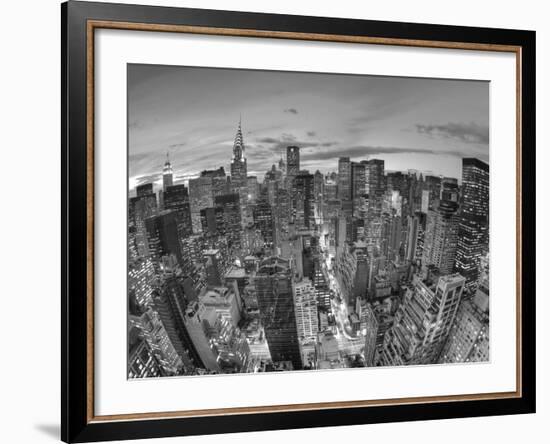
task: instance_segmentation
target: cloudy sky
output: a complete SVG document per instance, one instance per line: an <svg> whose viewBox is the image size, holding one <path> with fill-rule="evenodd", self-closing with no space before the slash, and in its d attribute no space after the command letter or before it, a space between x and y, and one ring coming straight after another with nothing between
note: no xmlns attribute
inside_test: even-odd
<svg viewBox="0 0 550 444"><path fill-rule="evenodd" d="M472 156L489 161L489 86L488 82L262 71L143 65L128 65L129 176L130 188L149 181L160 183L162 167L168 151L177 181L185 181L202 170L224 166L228 172L236 129L241 115L249 175L257 175L261 181L266 170L279 160L287 145L298 145L301 149L301 168L324 173L337 170L337 157L348 156L355 160L384 158L387 170L414 170L460 178L462 157Z"/></svg>

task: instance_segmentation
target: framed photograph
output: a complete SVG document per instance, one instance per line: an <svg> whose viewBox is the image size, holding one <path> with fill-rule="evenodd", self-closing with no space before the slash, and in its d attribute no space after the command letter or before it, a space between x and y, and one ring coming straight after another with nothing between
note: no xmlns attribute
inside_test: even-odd
<svg viewBox="0 0 550 444"><path fill-rule="evenodd" d="M68 1L62 5L62 440L80 442L528 413L535 409L535 32L525 31Z"/></svg>

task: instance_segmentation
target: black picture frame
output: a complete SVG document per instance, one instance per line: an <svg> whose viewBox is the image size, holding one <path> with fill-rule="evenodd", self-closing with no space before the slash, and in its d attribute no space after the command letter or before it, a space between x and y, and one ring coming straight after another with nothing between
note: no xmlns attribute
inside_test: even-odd
<svg viewBox="0 0 550 444"><path fill-rule="evenodd" d="M535 32L528 31L314 17L100 3L70 1L61 5L62 139L61 181L62 187L62 326L61 439L66 442L84 442L301 428L499 415L535 413L535 99ZM521 395L511 398L414 403L259 413L242 413L227 415L98 421L90 417L89 376L91 371L88 358L90 336L94 331L87 297L90 283L88 226L90 214L88 202L90 184L87 180L90 164L87 151L90 136L88 132L87 79L90 73L87 67L87 23L91 20L238 29L339 36L349 36L426 41L474 43L488 45L511 45L521 48L521 126L520 157L521 241L521 284L520 337Z"/></svg>

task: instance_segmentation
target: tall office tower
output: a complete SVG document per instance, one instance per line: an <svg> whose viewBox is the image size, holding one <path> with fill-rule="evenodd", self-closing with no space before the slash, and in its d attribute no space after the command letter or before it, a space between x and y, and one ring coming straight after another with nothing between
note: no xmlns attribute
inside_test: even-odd
<svg viewBox="0 0 550 444"><path fill-rule="evenodd" d="M173 185L173 172L171 164L169 158L169 153L167 152L166 156L166 160L163 169L163 191L166 191L167 188Z"/></svg>
<svg viewBox="0 0 550 444"><path fill-rule="evenodd" d="M458 186L455 179L444 179L442 183L441 194L437 208L433 210L428 211L424 244L424 248L422 261L423 268L432 265L438 268L441 274L451 274L454 268L458 238L459 217L457 213L458 207Z"/></svg>
<svg viewBox="0 0 550 444"><path fill-rule="evenodd" d="M190 302L182 284L178 278L174 276L169 276L164 282L160 291L156 292L153 301L155 310L158 314L166 332L173 346L183 362L186 374L193 373L195 368L206 368L202 360L192 341L186 325L187 307Z"/></svg>
<svg viewBox="0 0 550 444"><path fill-rule="evenodd" d="M146 340L143 337L139 329L132 326L128 332L128 351L127 372L129 378L142 378L163 376L162 371L159 363Z"/></svg>
<svg viewBox="0 0 550 444"><path fill-rule="evenodd" d="M200 177L210 177L212 180L212 197L228 194L231 192L229 185L229 177L227 177L225 171L223 167L219 167L218 169L214 170L203 170L200 175Z"/></svg>
<svg viewBox="0 0 550 444"><path fill-rule="evenodd" d="M301 170L295 178L295 189L296 189L294 210L295 208L295 220L298 227L314 230L315 224L314 203L314 176L306 170Z"/></svg>
<svg viewBox="0 0 550 444"><path fill-rule="evenodd" d="M364 162L365 166L365 188L369 198L369 210L374 212L377 216L380 212L384 193L386 189L384 172L385 166L384 160L378 159L372 159Z"/></svg>
<svg viewBox="0 0 550 444"><path fill-rule="evenodd" d="M454 323L440 357L439 362L442 363L465 362L481 362L489 360L489 288L486 286L487 282L479 286L473 299L463 300L459 307Z"/></svg>
<svg viewBox="0 0 550 444"><path fill-rule="evenodd" d="M150 217L156 215L158 211L156 196L153 192L152 184L146 184L137 187L137 197L131 197L129 203L128 226L129 234L134 243L136 255L140 257L147 257L149 253L147 238L147 232L145 226L145 220Z"/></svg>
<svg viewBox="0 0 550 444"><path fill-rule="evenodd" d="M256 201L258 196L259 191L259 187L258 180L256 176L248 176L247 179L247 190L248 194L247 199L248 197L249 204L255 204Z"/></svg>
<svg viewBox="0 0 550 444"><path fill-rule="evenodd" d="M428 209L433 209L436 202L440 195L441 189L441 177L428 175L424 178L424 182L423 186L424 190L428 191L428 204L425 212L426 214Z"/></svg>
<svg viewBox="0 0 550 444"><path fill-rule="evenodd" d="M278 188L276 192L275 201L273 208L273 214L275 225L275 237L274 241L277 248L281 248L281 243L288 240L289 236L289 230L291 205L289 191L284 188Z"/></svg>
<svg viewBox="0 0 550 444"><path fill-rule="evenodd" d="M210 207L208 208L204 208L200 210L201 224L201 228L203 235L209 237L221 235L225 234L223 223L223 207Z"/></svg>
<svg viewBox="0 0 550 444"><path fill-rule="evenodd" d="M464 158L462 164L462 195L460 213L460 221L458 235L458 245L456 255L455 271L466 277L466 285L469 291L474 292L479 275L480 259L488 247L489 213L489 165L475 158Z"/></svg>
<svg viewBox="0 0 550 444"><path fill-rule="evenodd" d="M181 266L185 262L181 250L177 214L173 211L164 211L159 214L145 220L150 257L155 267L155 271L158 273L161 267L164 256L174 255Z"/></svg>
<svg viewBox="0 0 550 444"><path fill-rule="evenodd" d="M263 241L263 248L273 249L275 230L275 221L273 217L271 205L269 203L268 193L265 187L261 192L253 211L253 216L255 227L260 231Z"/></svg>
<svg viewBox="0 0 550 444"><path fill-rule="evenodd" d="M408 189L407 178L403 172L399 171L394 171L392 172L388 172L386 176L386 182L387 187L386 187L388 191L398 191L402 196L407 195L406 190Z"/></svg>
<svg viewBox="0 0 550 444"><path fill-rule="evenodd" d="M365 163L351 162L351 186L352 208L352 214L355 219L360 219L362 228L364 225L364 220L367 214L368 206L367 208L368 198L366 191L366 167ZM357 234L359 236L363 236L363 227Z"/></svg>
<svg viewBox="0 0 550 444"><path fill-rule="evenodd" d="M240 255L241 239L241 232L242 228L241 221L241 207L239 194L228 194L214 197L214 203L215 207L222 208L221 220L219 220L220 214L216 214L217 219L218 233L225 234L228 241L229 248L232 254ZM221 224L223 228L220 227Z"/></svg>
<svg viewBox="0 0 550 444"><path fill-rule="evenodd" d="M278 188L284 188L283 175L283 171L275 169L277 168L273 164L271 168L265 173L263 182L262 187L267 188L268 197L270 205L275 205L275 200Z"/></svg>
<svg viewBox="0 0 550 444"><path fill-rule="evenodd" d="M315 207L314 209L315 215L315 219L318 224L322 223L323 202L324 188L324 176L318 169L314 175L314 203Z"/></svg>
<svg viewBox="0 0 550 444"><path fill-rule="evenodd" d="M290 215L290 221L294 223L297 200L296 197L296 177L300 170L300 154L299 147L295 146L288 146L286 155L287 159L285 183L285 188L288 190L289 194L291 210Z"/></svg>
<svg viewBox="0 0 550 444"><path fill-rule="evenodd" d="M129 294L133 294L137 303L141 307L151 306L152 300L152 296L156 278L153 263L149 258L140 258L129 263L128 268L128 290Z"/></svg>
<svg viewBox="0 0 550 444"><path fill-rule="evenodd" d="M338 197L338 190L337 181L333 179L329 176L326 176L325 179L323 189L323 200L326 202L330 200L336 200Z"/></svg>
<svg viewBox="0 0 550 444"><path fill-rule="evenodd" d="M319 330L317 302L314 288L311 281L305 278L294 284L294 304L298 336L300 340L305 341L303 340L315 339Z"/></svg>
<svg viewBox="0 0 550 444"><path fill-rule="evenodd" d="M213 190L212 177L206 176L189 180L189 193L191 216L193 233L202 233L202 228L200 216L200 211L205 208L213 207Z"/></svg>
<svg viewBox="0 0 550 444"><path fill-rule="evenodd" d="M299 147L295 146L288 146L286 153L286 174L287 178L295 179L300 170L300 151Z"/></svg>
<svg viewBox="0 0 550 444"><path fill-rule="evenodd" d="M363 163L351 162L351 196L354 202L358 199L362 197L366 194L366 165Z"/></svg>
<svg viewBox="0 0 550 444"><path fill-rule="evenodd" d="M454 321L461 299L466 279L457 274L438 277L436 286L429 286L416 277L414 278L411 286L407 289L402 303L396 312L393 327L386 332L382 349L378 364L385 366L429 364L437 363Z"/></svg>
<svg viewBox="0 0 550 444"><path fill-rule="evenodd" d="M396 260L400 258L402 250L401 248L402 244L403 231L402 220L401 216L391 216L387 214L383 214L382 219L383 226L382 227L382 236L379 248L380 252L390 260Z"/></svg>
<svg viewBox="0 0 550 444"><path fill-rule="evenodd" d="M176 212L180 240L189 236L193 233L191 215L188 190L184 184L175 185L169 186L165 189L163 194L164 198L164 209Z"/></svg>
<svg viewBox="0 0 550 444"><path fill-rule="evenodd" d="M254 279L254 285L260 313L261 321L263 325L271 356L274 362L290 361L295 370L302 369L302 363L295 317L292 283L292 272L289 261L278 257L270 257L261 262L257 273Z"/></svg>
<svg viewBox="0 0 550 444"><path fill-rule="evenodd" d="M352 199L351 180L351 163L349 157L340 157L338 161L338 198L343 201L348 201Z"/></svg>
<svg viewBox="0 0 550 444"><path fill-rule="evenodd" d="M367 244L363 242L356 242L353 244L345 243L343 248L337 258L334 269L336 278L338 282L343 297L346 302L350 312L355 312L356 306L357 298L366 298L369 285L369 257L367 249Z"/></svg>

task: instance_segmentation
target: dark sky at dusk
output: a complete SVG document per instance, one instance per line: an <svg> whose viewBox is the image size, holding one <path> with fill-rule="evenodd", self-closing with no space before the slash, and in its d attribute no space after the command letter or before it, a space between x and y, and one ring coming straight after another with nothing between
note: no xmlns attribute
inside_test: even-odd
<svg viewBox="0 0 550 444"><path fill-rule="evenodd" d="M153 181L160 185L162 166L169 151L176 182L196 177L201 170L224 166L228 174L236 128L241 114L249 175L257 175L261 181L266 170L279 160L287 145L298 145L301 149L301 168L325 173L337 170L337 157L348 156L355 160L374 158L385 159L386 170L417 170L438 175L461 177L461 157L476 157L489 162L489 82L409 78L244 70L146 65L128 65L129 183L131 190L138 184Z"/></svg>

